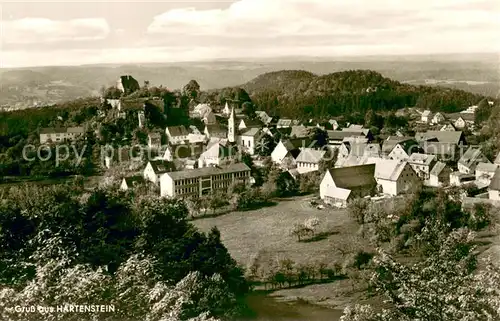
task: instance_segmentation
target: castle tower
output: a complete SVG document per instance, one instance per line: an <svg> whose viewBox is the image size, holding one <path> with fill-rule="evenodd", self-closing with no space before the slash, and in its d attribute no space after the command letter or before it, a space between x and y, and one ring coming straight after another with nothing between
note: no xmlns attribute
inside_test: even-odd
<svg viewBox="0 0 500 321"><path fill-rule="evenodd" d="M236 128L236 121L234 109L233 107L231 110L231 113L228 120L228 141L234 143L236 140L236 132L235 134Z"/></svg>

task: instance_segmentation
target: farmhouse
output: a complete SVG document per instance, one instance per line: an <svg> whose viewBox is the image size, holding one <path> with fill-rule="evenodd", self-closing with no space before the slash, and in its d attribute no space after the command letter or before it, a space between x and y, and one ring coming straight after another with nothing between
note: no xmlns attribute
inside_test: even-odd
<svg viewBox="0 0 500 321"><path fill-rule="evenodd" d="M362 197L372 195L375 189L377 184L374 177L375 171L375 164L338 168L327 170L320 184L320 198L327 203L339 207L347 207L347 202L356 197Z"/></svg>
<svg viewBox="0 0 500 321"><path fill-rule="evenodd" d="M470 147L461 157L458 162L458 171L465 174L473 174L475 171L478 164L482 162L489 163L489 161L484 155L479 148L475 147Z"/></svg>
<svg viewBox="0 0 500 321"><path fill-rule="evenodd" d="M70 127L66 128L44 128L40 129L40 144L51 143L57 143L67 141L71 141L75 140L80 137L84 134L84 127Z"/></svg>
<svg viewBox="0 0 500 321"><path fill-rule="evenodd" d="M450 182L450 173L452 172L451 168L444 163L439 161L435 163L435 164L431 170L430 174L429 183L430 186L437 187L447 186Z"/></svg>
<svg viewBox="0 0 500 321"><path fill-rule="evenodd" d="M384 160L380 159L376 162L375 173L374 177L381 189L382 193L393 196L399 195L403 193L411 192L417 189L421 182L415 171L413 169L408 162L401 162L397 160Z"/></svg>
<svg viewBox="0 0 500 321"><path fill-rule="evenodd" d="M199 197L216 192L226 192L228 188L235 183L240 182L246 185L250 184L250 168L242 162L230 165L218 167L208 167L189 170L165 173L160 177L160 193L162 197L191 197L195 196Z"/></svg>

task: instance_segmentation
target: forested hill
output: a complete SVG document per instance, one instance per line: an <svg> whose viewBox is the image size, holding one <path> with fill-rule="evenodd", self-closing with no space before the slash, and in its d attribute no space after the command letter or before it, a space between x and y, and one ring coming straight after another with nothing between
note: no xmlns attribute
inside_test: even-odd
<svg viewBox="0 0 500 321"><path fill-rule="evenodd" d="M455 112L460 111L471 105L476 104L484 97L480 95L454 89L425 86L416 86L402 83L383 77L380 73L368 70L354 70L338 72L319 76L306 71L298 70L285 70L263 74L240 87L247 91L258 108L283 117L334 116L359 112L363 114L370 109L377 111L395 110L404 107L416 107L445 112Z"/></svg>

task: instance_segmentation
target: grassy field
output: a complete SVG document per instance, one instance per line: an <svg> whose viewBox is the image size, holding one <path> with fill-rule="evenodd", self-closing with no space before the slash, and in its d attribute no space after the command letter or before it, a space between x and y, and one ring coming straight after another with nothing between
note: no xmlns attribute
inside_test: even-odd
<svg viewBox="0 0 500 321"><path fill-rule="evenodd" d="M245 267L249 265L256 256L271 259L289 258L295 262L303 264L318 262L330 263L335 259L336 247L344 241L347 236L356 233L357 227L348 217L345 210L339 210L327 209L319 210L309 205L308 197L281 201L274 206L251 211L230 213L216 217L195 220L194 224L203 231L208 231L212 226L217 226L221 233L221 237L223 242L237 262ZM298 242L297 238L289 234L290 230L295 223L301 223L312 217L318 218L321 222L317 231L326 235L322 239L312 242Z"/></svg>

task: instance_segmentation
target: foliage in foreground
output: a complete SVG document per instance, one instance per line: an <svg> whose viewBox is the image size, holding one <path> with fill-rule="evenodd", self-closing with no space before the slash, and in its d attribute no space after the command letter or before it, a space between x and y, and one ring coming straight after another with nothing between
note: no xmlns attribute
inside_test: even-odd
<svg viewBox="0 0 500 321"><path fill-rule="evenodd" d="M123 320L185 320L207 313L216 317L238 314L239 300L246 292L248 288L242 272L221 242L218 230L214 229L208 234L201 233L187 221L187 210L183 201L133 198L128 193L112 190L96 190L83 195L68 185L49 188L14 188L4 194L0 203L0 292L5 309L17 305L54 306L64 304L114 304ZM50 316L55 320L73 320L71 314ZM78 320L91 320L92 315L84 316L78 313ZM11 319L9 310L3 309L3 319ZM98 314L98 319L110 320L116 313L106 319ZM24 316L18 316L23 320L32 320Z"/></svg>

